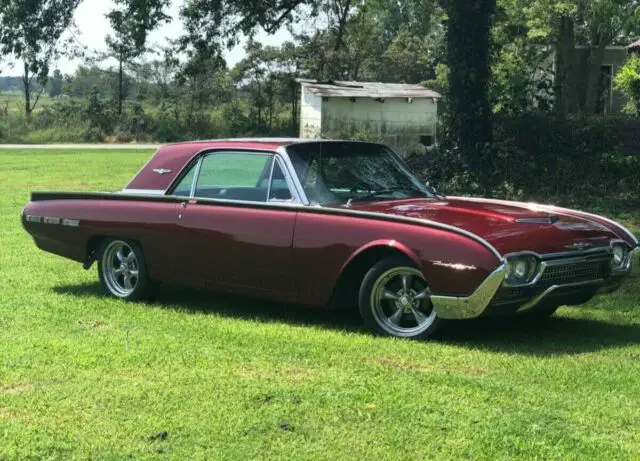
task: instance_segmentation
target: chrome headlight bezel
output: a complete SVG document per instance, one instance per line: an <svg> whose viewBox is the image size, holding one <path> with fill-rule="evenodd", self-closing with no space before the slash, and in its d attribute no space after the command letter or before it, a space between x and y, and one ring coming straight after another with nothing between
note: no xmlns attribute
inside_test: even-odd
<svg viewBox="0 0 640 461"><path fill-rule="evenodd" d="M523 252L505 256L505 277L504 281L505 285L512 287L529 285L535 283L540 275L541 265L541 261L539 256L532 252Z"/></svg>
<svg viewBox="0 0 640 461"><path fill-rule="evenodd" d="M611 264L611 268L613 272L625 272L629 271L631 267L632 255L632 250L627 242L620 240L616 240L611 242L611 249L612 255Z"/></svg>

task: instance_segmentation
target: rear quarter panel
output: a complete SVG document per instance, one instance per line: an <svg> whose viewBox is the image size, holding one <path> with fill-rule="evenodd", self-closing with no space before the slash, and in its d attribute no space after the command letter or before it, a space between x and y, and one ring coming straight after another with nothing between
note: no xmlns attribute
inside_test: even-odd
<svg viewBox="0 0 640 461"><path fill-rule="evenodd" d="M176 203L170 201L142 202L127 200L83 200L51 200L31 202L24 208L23 225L34 239L37 246L44 250L83 263L87 256L87 248L91 237L125 237L141 243L144 250L149 272L152 277L161 277L171 258L171 246L167 245L166 232L174 223ZM24 219L26 215L78 220L79 224L76 228L61 224L48 224L44 222L28 222Z"/></svg>

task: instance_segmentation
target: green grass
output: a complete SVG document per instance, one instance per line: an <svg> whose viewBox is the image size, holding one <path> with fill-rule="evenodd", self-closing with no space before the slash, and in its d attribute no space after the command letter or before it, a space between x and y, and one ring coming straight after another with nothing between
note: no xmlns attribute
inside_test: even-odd
<svg viewBox="0 0 640 461"><path fill-rule="evenodd" d="M640 278L636 275L619 293L578 308L562 308L546 327L536 328L517 322L468 322L439 342L408 342L374 337L363 331L356 315L271 304L173 287L163 287L155 303L129 304L104 297L94 270L85 273L78 264L38 251L19 223L19 214L31 190L119 190L151 154L138 152L0 151L0 460L135 459L283 460L554 459L640 459ZM625 223L640 231L640 213L625 213Z"/></svg>

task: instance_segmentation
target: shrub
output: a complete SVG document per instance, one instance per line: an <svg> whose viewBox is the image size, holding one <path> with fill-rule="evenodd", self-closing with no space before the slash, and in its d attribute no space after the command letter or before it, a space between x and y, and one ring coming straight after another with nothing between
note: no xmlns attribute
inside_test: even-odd
<svg viewBox="0 0 640 461"><path fill-rule="evenodd" d="M640 120L633 118L615 117L558 121L549 116L528 116L496 120L494 131L494 143L491 147L492 159L478 174L493 176L497 185L492 195L528 200L554 200L559 197L574 201L605 195L609 197L623 197L640 202ZM468 166L458 151L445 143L423 156L413 156L408 159L409 164L422 176L431 179L448 193L478 193L479 187L473 180Z"/></svg>
<svg viewBox="0 0 640 461"><path fill-rule="evenodd" d="M627 102L623 109L626 114L636 115L640 115L640 56L633 54L620 69L614 79L615 88L626 96Z"/></svg>

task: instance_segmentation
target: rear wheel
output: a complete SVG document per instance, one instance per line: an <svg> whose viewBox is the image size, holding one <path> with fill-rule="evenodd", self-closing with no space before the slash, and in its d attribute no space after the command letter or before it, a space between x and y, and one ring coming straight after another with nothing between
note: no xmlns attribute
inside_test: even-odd
<svg viewBox="0 0 640 461"><path fill-rule="evenodd" d="M409 264L404 258L392 257L383 260L376 264L366 275L360 288L359 301L360 312L366 326L376 333L389 336L416 339L430 338L440 330L442 321L438 318L430 299L431 293L425 278L419 270Z"/></svg>
<svg viewBox="0 0 640 461"><path fill-rule="evenodd" d="M146 298L150 295L151 284L148 279L146 266L142 251L136 243L130 241L117 239L111 239L104 242L100 248L98 262L98 269L100 280L106 292L117 298L134 301Z"/></svg>

